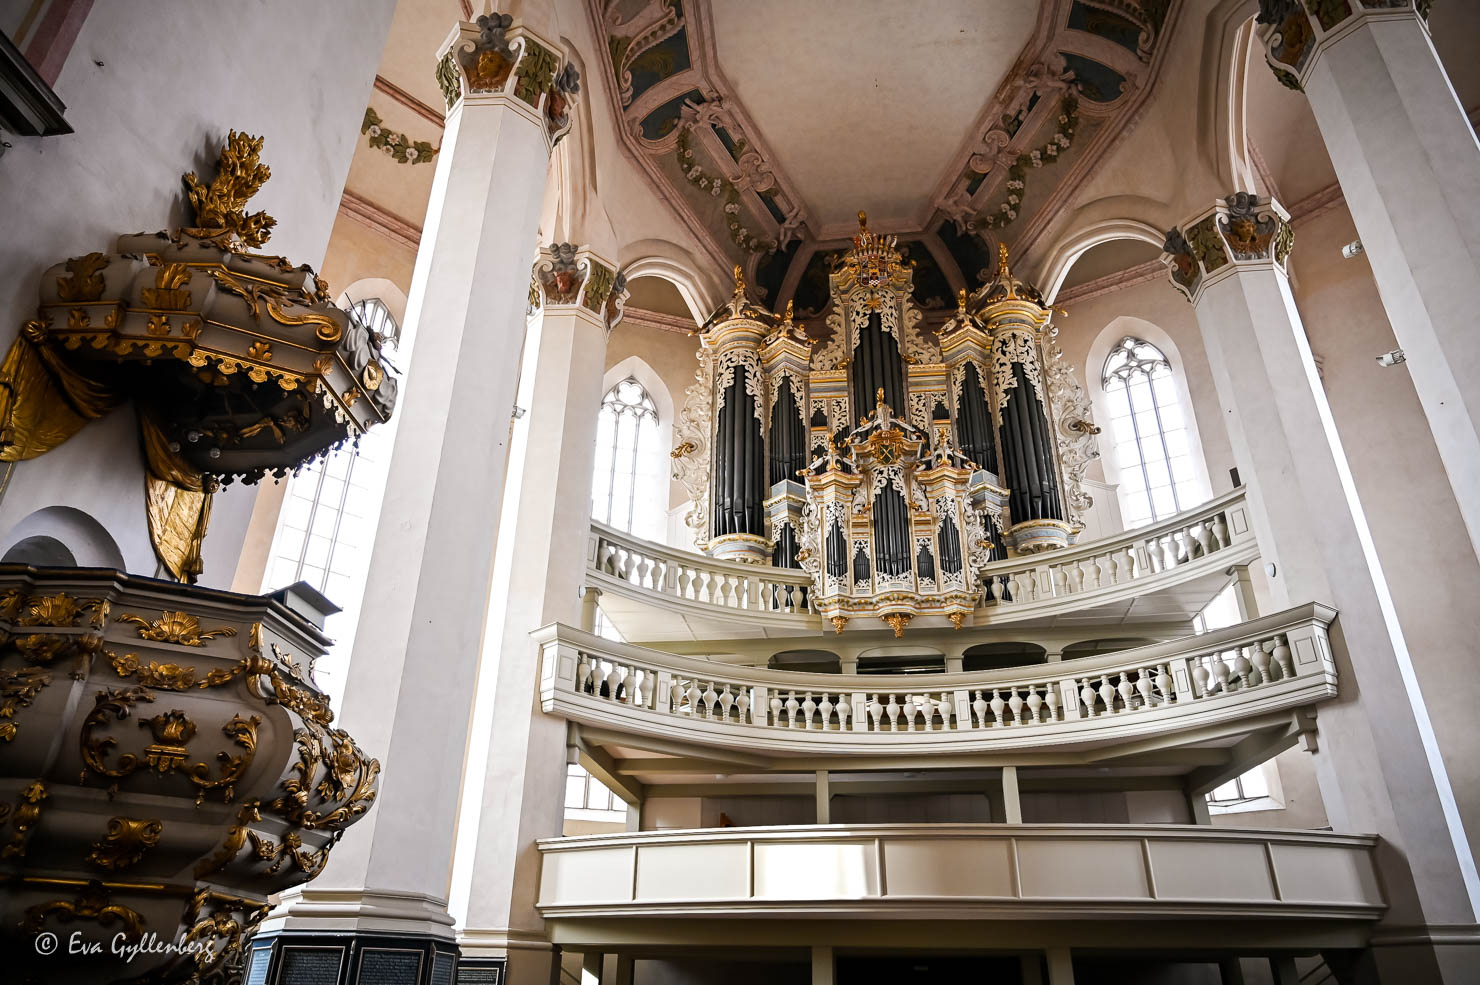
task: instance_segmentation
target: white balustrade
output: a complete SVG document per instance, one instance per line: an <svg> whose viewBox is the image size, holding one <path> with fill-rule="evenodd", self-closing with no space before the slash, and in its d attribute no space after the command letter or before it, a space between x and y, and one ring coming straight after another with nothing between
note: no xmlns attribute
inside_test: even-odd
<svg viewBox="0 0 1480 985"><path fill-rule="evenodd" d="M1242 490L1238 490L1153 525L1063 550L993 562L981 570L986 604L1006 606L1079 596L1128 586L1216 554L1229 555L1229 563L1237 563L1232 554L1248 555L1254 543Z"/></svg>
<svg viewBox="0 0 1480 985"><path fill-rule="evenodd" d="M930 736L955 736L963 740L1030 744L1047 730L1092 731L1113 720L1136 723L1150 735L1166 720L1185 728L1204 709L1222 719L1244 711L1256 715L1321 700L1336 693L1335 670L1326 633L1333 611L1313 603L1206 634L1048 665L970 673L888 676L797 673L724 664L606 640L557 624L535 634L544 651L542 698L544 710L576 720L696 741L739 746L777 742L794 749L800 743L821 751L839 751L835 743L923 742Z"/></svg>
<svg viewBox="0 0 1480 985"><path fill-rule="evenodd" d="M732 609L789 614L810 612L810 577L803 571L716 560L697 553L667 548L593 521L587 562L591 570L644 590L681 600Z"/></svg>

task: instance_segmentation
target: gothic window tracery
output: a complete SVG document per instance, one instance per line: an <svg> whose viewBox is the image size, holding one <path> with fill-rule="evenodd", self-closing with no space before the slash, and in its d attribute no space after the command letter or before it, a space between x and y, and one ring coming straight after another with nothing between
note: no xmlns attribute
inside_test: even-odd
<svg viewBox="0 0 1480 985"><path fill-rule="evenodd" d="M1124 523L1129 529L1175 514L1198 499L1185 412L1179 397L1170 361L1153 343L1128 335L1112 349L1103 367L1101 384L1109 407L1115 457L1120 470L1120 492Z"/></svg>
<svg viewBox="0 0 1480 985"><path fill-rule="evenodd" d="M626 531L656 539L655 520L649 507L666 499L660 476L654 474L651 464L658 435L658 412L653 399L635 377L628 377L611 388L604 397L598 418L596 463L593 477L592 514L594 519Z"/></svg>

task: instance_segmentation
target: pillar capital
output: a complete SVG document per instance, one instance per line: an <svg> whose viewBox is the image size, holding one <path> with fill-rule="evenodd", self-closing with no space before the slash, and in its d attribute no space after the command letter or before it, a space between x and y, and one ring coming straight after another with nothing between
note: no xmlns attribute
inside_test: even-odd
<svg viewBox="0 0 1480 985"><path fill-rule="evenodd" d="M530 287L529 308L531 315L537 310L553 311L567 309L599 322L608 334L622 318L628 293L625 276L616 271L616 265L585 246L568 243L555 243L541 249L534 265Z"/></svg>
<svg viewBox="0 0 1480 985"><path fill-rule="evenodd" d="M1267 62L1280 82L1289 88L1302 91L1313 67L1324 49L1364 24L1376 21L1413 19L1425 23L1433 0L1259 0L1260 11L1256 18L1257 34L1264 46Z"/></svg>
<svg viewBox="0 0 1480 985"><path fill-rule="evenodd" d="M1206 287L1243 268L1256 267L1284 271L1294 240L1288 212L1275 200L1240 191L1216 203L1209 209L1171 229L1167 235L1162 260L1168 266L1172 284L1195 304Z"/></svg>
<svg viewBox="0 0 1480 985"><path fill-rule="evenodd" d="M547 40L522 25L515 25L512 16L495 12L479 16L475 22L457 22L439 50L435 76L444 96L448 113L476 104L505 105L543 129L550 149L569 131L573 120L573 108L580 91L579 73L563 47Z"/></svg>

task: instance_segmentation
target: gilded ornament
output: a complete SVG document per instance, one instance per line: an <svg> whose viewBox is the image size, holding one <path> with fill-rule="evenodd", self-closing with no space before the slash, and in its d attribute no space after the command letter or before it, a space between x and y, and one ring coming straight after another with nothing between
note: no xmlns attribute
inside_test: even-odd
<svg viewBox="0 0 1480 985"><path fill-rule="evenodd" d="M76 332L86 331L91 327L90 316L86 309L74 308L68 312L67 328L69 331ZM69 340L69 345L75 346L80 344L80 340Z"/></svg>
<svg viewBox="0 0 1480 985"><path fill-rule="evenodd" d="M965 612L956 611L949 614L949 619L954 630L959 631L964 623Z"/></svg>
<svg viewBox="0 0 1480 985"><path fill-rule="evenodd" d="M43 932L47 918L55 918L63 924L79 921L95 922L106 928L121 923L123 936L128 940L135 940L142 936L146 921L140 913L124 905L110 902L109 892L100 881L93 881L73 900L58 900L36 905L27 909L23 928L34 934Z"/></svg>
<svg viewBox="0 0 1480 985"><path fill-rule="evenodd" d="M0 668L0 740L12 742L19 731L14 719L19 709L30 706L42 690L53 681L51 675L41 668L26 667L15 669Z"/></svg>
<svg viewBox="0 0 1480 985"><path fill-rule="evenodd" d="M327 862L333 841L317 852L302 850L302 837L295 831L288 831L280 845L249 830L247 836L253 847L257 860L273 863L266 870L268 875L275 875L288 859L309 878L314 878L321 872Z"/></svg>
<svg viewBox="0 0 1480 985"><path fill-rule="evenodd" d="M270 361L272 357L272 353L270 344L260 340L253 343L248 347L247 354L250 358L259 359L265 361Z"/></svg>
<svg viewBox="0 0 1480 985"><path fill-rule="evenodd" d="M113 670L122 678L135 678L140 685L160 690L183 691L197 686L196 670L192 667L187 667L172 663L161 664L153 661L142 665L136 654L119 654L112 651L105 651ZM199 687L210 686L201 681Z"/></svg>
<svg viewBox="0 0 1480 985"><path fill-rule="evenodd" d="M161 266L155 276L155 286L141 288L141 299L146 306L173 311L188 309L192 302L192 295L190 290L184 287L190 280L190 268L182 263L169 263Z"/></svg>
<svg viewBox="0 0 1480 985"><path fill-rule="evenodd" d="M378 362L372 360L366 364L361 376L361 382L365 392L372 393L378 390L384 379L384 371Z"/></svg>
<svg viewBox="0 0 1480 985"><path fill-rule="evenodd" d="M146 330L149 335L158 337L170 335L171 325L169 316L157 313L149 315L146 324Z"/></svg>
<svg viewBox="0 0 1480 985"><path fill-rule="evenodd" d="M848 621L847 616L838 615L831 617L830 621L834 628L836 634L840 635L843 631Z"/></svg>
<svg viewBox="0 0 1480 985"><path fill-rule="evenodd" d="M163 828L163 822L155 819L139 819L117 816L110 819L105 836L93 843L87 861L112 873L133 865L140 861L146 852L158 844Z"/></svg>
<svg viewBox="0 0 1480 985"><path fill-rule="evenodd" d="M0 823L8 822L13 831L10 837L0 848L0 859L25 857L29 838L41 815L41 804L49 795L43 782L37 780L30 783L22 790L20 798L13 808L8 805L0 805Z"/></svg>
<svg viewBox="0 0 1480 985"><path fill-rule="evenodd" d="M234 859L246 842L249 824L261 821L260 801L254 800L242 805L239 809L236 822L228 831L222 845L214 852L197 863L193 873L197 881L222 869Z"/></svg>
<svg viewBox="0 0 1480 985"><path fill-rule="evenodd" d="M193 171L182 176L187 189L188 200L195 213L196 228L186 229L187 233L232 248L242 246L254 248L263 246L277 221L264 211L248 214L245 210L247 203L270 177L270 169L259 161L264 138L240 134L232 130L220 152L216 177L209 186L202 184Z"/></svg>
<svg viewBox="0 0 1480 985"><path fill-rule="evenodd" d="M105 288L105 281L100 272L108 263L108 257L98 251L67 260L64 266L70 276L57 278L57 295L63 302L94 302L100 300Z"/></svg>
<svg viewBox="0 0 1480 985"><path fill-rule="evenodd" d="M130 614L120 615L116 621L136 625L139 638L155 642L164 642L193 647L204 647L205 641L218 637L234 637L237 631L229 627L220 627L210 630L202 630L198 618L188 612L164 610L159 618L151 622L143 617Z"/></svg>
<svg viewBox="0 0 1480 985"><path fill-rule="evenodd" d="M696 444L691 440L687 440L682 442L671 450L670 457L674 459L679 459L694 452L697 448Z"/></svg>

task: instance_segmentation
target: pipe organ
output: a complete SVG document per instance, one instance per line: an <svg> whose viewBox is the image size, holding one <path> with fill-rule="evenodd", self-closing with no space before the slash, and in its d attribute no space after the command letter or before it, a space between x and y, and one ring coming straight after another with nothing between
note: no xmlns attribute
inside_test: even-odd
<svg viewBox="0 0 1480 985"><path fill-rule="evenodd" d="M862 212L858 232L830 275L829 337L815 342L794 322L791 304L780 317L749 300L740 267L733 296L701 327L700 369L676 428L675 473L695 499L689 520L699 547L717 558L809 570L814 580L810 603L841 632L855 619L881 619L899 635L913 618L962 625L984 598L976 570L993 559L1060 548L1073 542L1090 501L1081 488L1084 467L1095 455L1087 401L1054 342L1049 309L1037 289L1013 276L1004 246L995 278L971 296L961 290L955 315L932 331L913 301L913 265L903 260L893 237L872 233Z"/></svg>

